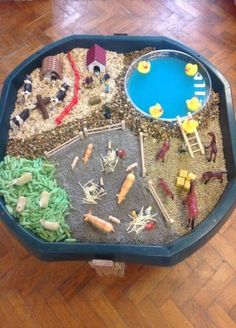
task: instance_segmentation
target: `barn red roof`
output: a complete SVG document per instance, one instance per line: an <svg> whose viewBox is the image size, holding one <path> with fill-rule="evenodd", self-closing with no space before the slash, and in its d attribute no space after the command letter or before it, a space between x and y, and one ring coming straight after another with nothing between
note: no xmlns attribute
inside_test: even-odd
<svg viewBox="0 0 236 328"><path fill-rule="evenodd" d="M106 50L98 45L96 44L95 44L88 50L87 55L87 66L91 64L92 62L96 60L97 61L101 64L106 65Z"/></svg>

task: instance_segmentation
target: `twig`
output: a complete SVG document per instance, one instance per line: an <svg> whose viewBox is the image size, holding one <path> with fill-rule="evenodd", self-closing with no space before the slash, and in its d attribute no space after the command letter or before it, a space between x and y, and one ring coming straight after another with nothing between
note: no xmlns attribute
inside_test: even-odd
<svg viewBox="0 0 236 328"><path fill-rule="evenodd" d="M174 223L175 222L169 215L160 199L155 190L153 184L151 180L149 180L148 183L149 190L151 193L159 208L162 213L165 220L168 226Z"/></svg>
<svg viewBox="0 0 236 328"><path fill-rule="evenodd" d="M112 148L111 142L109 140L108 145L108 150L106 155L104 157L101 153L101 159L102 172L106 170L106 168L109 168L110 170L110 172L114 172L116 166L117 166L119 159L120 158L116 155L116 151L113 149Z"/></svg>
<svg viewBox="0 0 236 328"><path fill-rule="evenodd" d="M79 134L79 135L76 136L62 144L56 147L50 151L48 152L44 152L45 156L49 158L52 155L63 149L72 144L78 140L82 140L84 138L81 136L82 130Z"/></svg>
<svg viewBox="0 0 236 328"><path fill-rule="evenodd" d="M89 136L88 135L100 133L112 131L117 130L124 130L125 128L125 121L120 122L122 123L118 123L102 127L99 127L90 129L84 128L83 131L85 138Z"/></svg>
<svg viewBox="0 0 236 328"><path fill-rule="evenodd" d="M148 212L143 213L143 207L142 207L138 215L134 220L130 214L129 216L132 220L129 225L127 229L127 233L136 232L136 234L137 234L144 230L148 222L149 223L154 221L158 221L157 220L153 218L157 215L157 213L153 214L150 213L152 212L146 213Z"/></svg>
<svg viewBox="0 0 236 328"><path fill-rule="evenodd" d="M98 184L94 183L93 180L88 181L85 185L82 185L78 180L78 182L84 193L83 204L97 204L97 201L101 200L104 195L105 197L106 193L104 190L103 182L100 178L100 183Z"/></svg>
<svg viewBox="0 0 236 328"><path fill-rule="evenodd" d="M142 172L142 177L144 178L146 175L145 158L144 157L144 145L143 132L140 132L139 136L140 144L141 152L141 156Z"/></svg>

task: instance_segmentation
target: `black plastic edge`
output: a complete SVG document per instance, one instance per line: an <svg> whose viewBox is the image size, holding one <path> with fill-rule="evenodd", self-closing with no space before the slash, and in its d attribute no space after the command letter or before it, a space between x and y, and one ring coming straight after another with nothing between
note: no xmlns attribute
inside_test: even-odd
<svg viewBox="0 0 236 328"><path fill-rule="evenodd" d="M179 262L191 254L204 244L220 228L231 212L235 205L236 195L236 181L234 176L228 184L225 191L215 209L208 217L189 234L180 238L172 243L164 246L123 245L111 244L84 244L48 243L41 240L22 228L6 211L3 204L0 203L1 215L7 225L20 241L38 257L43 260L70 260L96 258L102 258L111 259L128 262L133 262L156 265L163 265L167 266L175 264ZM229 83L217 69L206 59L190 48L177 41L161 36L114 36L101 36L85 35L83 36L71 36L53 43L38 51L20 64L6 79L3 86L0 102L0 108L4 109L10 90L10 85L22 69L25 70L29 64L34 60L38 60L41 56L46 54L58 47L65 43L74 42L70 49L74 47L74 43L83 40L102 43L103 40L114 42L121 41L126 41L142 44L147 41L154 46L158 43L157 49L166 48L164 45L170 44L172 49L178 49L188 53L197 59L210 69L215 76L220 80L224 87L224 92L226 103L227 118L231 140L231 150L233 153L232 159L234 169L236 166L236 138L235 119L230 88ZM5 111L0 112L0 122Z"/></svg>

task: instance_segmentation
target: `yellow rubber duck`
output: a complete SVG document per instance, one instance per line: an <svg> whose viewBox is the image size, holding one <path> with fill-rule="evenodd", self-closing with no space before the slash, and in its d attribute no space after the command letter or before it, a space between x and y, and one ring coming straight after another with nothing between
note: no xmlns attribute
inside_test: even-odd
<svg viewBox="0 0 236 328"><path fill-rule="evenodd" d="M185 71L186 75L190 76L194 76L198 71L198 65L196 64L187 63L185 67Z"/></svg>
<svg viewBox="0 0 236 328"><path fill-rule="evenodd" d="M188 118L182 123L182 127L185 132L185 133L189 134L194 133L197 128L199 124L198 121L197 121L192 118Z"/></svg>
<svg viewBox="0 0 236 328"><path fill-rule="evenodd" d="M201 104L200 100L196 97L194 97L186 101L187 108L192 112L194 112L201 108Z"/></svg>
<svg viewBox="0 0 236 328"><path fill-rule="evenodd" d="M141 74L146 74L150 72L151 67L151 63L147 61L140 61L138 64L137 68L138 72L143 73Z"/></svg>
<svg viewBox="0 0 236 328"><path fill-rule="evenodd" d="M152 117L156 119L160 117L163 113L164 112L160 104L158 103L153 106L150 106L149 109L149 113Z"/></svg>

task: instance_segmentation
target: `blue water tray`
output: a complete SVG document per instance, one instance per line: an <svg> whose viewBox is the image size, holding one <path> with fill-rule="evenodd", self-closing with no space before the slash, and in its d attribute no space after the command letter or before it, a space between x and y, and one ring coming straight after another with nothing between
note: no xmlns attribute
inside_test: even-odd
<svg viewBox="0 0 236 328"><path fill-rule="evenodd" d="M193 115L197 113L204 108L209 98L211 91L211 79L204 65L195 58L185 53L174 50L165 49L161 50L153 51L142 56L135 60L130 66L126 74L124 84L126 93L133 106L144 115L150 118L154 118L149 113L149 108L157 103L161 105L164 113L157 119L165 121L176 121L178 115L182 119L187 118L188 111L186 101L194 97L198 99L200 104L198 110L194 111ZM192 76L185 75L185 66L188 64L197 65L198 71ZM150 64L150 71L145 74L138 72L138 64L144 61Z"/></svg>
<svg viewBox="0 0 236 328"><path fill-rule="evenodd" d="M6 210L3 199L0 200L0 217L20 241L34 254L41 259L50 261L59 260L88 260L97 258L102 259L109 259L117 261L132 262L155 265L168 266L176 264L197 250L215 234L223 224L233 209L236 198L236 128L230 88L229 84L220 72L204 58L188 47L178 42L165 37L135 36L94 36L90 35L78 36L74 35L53 43L38 51L23 62L8 76L4 83L0 100L0 160L4 158L8 137L8 130L10 117L15 105L17 90L22 86L25 75L30 73L36 68L40 67L43 58L49 55L53 55L70 50L76 47L88 48L96 43L109 50L123 53L141 49L145 47L154 47L158 50L165 49L180 51L190 55L204 65L210 76L212 83L212 88L219 93L221 101L220 106L220 122L222 131L228 177L228 183L222 196L214 209L203 222L198 225L193 231L171 243L161 246L129 245L123 244L75 243L71 244L62 242L50 243L41 240L23 228L19 224Z"/></svg>

